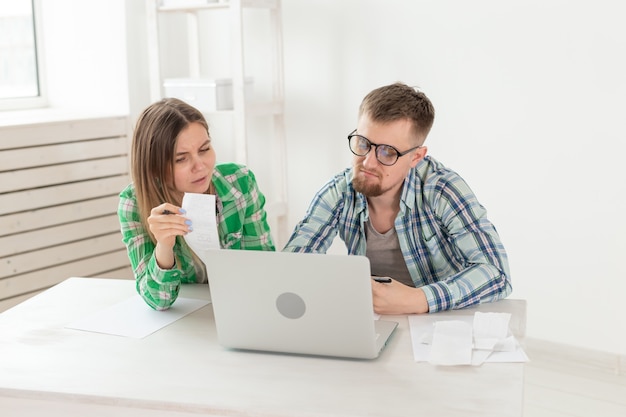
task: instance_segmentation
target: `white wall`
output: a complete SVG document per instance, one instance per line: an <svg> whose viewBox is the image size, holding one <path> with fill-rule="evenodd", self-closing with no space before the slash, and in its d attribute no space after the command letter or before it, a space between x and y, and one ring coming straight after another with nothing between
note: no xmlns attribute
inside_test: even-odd
<svg viewBox="0 0 626 417"><path fill-rule="evenodd" d="M127 114L129 110L126 58L125 0L109 0L105 2L93 0L41 0L45 78L49 104L57 113L88 114Z"/></svg>
<svg viewBox="0 0 626 417"><path fill-rule="evenodd" d="M355 127L357 107L364 95L372 89L398 80L420 86L432 100L437 110L435 125L427 142L429 153L460 173L471 185L497 227L509 252L515 297L528 299L528 336L605 351L626 354L626 302L626 267L621 257L626 251L626 225L622 213L626 212L623 160L625 152L626 28L621 21L626 7L619 0L581 1L536 0L521 2L445 0L419 1L397 0L283 0L291 225L301 217L317 187L351 160L344 136Z"/></svg>

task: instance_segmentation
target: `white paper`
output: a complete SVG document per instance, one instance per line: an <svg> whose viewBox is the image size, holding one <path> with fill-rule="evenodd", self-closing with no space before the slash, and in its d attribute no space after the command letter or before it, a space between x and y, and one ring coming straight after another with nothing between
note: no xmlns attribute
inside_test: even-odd
<svg viewBox="0 0 626 417"><path fill-rule="evenodd" d="M87 316L65 326L66 328L135 338L143 338L210 303L206 300L182 298L178 298L173 306L167 310L157 311L149 307L138 294L123 301Z"/></svg>
<svg viewBox="0 0 626 417"><path fill-rule="evenodd" d="M511 352L516 350L518 344L517 341L514 336L510 335L506 338L498 341L493 350L495 352L501 351L504 352Z"/></svg>
<svg viewBox="0 0 626 417"><path fill-rule="evenodd" d="M185 235L184 239L192 250L204 261L207 259L207 249L220 249L219 238L217 228L217 222L215 204L215 196L207 194L185 193L183 197L182 208L186 211L185 215L192 223L192 231Z"/></svg>
<svg viewBox="0 0 626 417"><path fill-rule="evenodd" d="M439 321L434 324L434 328L431 347L429 358L429 363L437 365L467 365L471 364L472 358L472 339L473 337L472 326L466 322L459 320L453 320L449 321Z"/></svg>
<svg viewBox="0 0 626 417"><path fill-rule="evenodd" d="M414 356L414 360L420 362L427 362L430 360L434 335L435 322L444 321L463 321L473 329L475 315L447 315L444 317L434 314L430 315L408 315L410 333ZM485 362L495 363L500 362L527 362L528 358L516 339L511 335L507 328L507 337L494 345L492 349L478 350L475 346L472 350L472 354L471 365L479 365Z"/></svg>
<svg viewBox="0 0 626 417"><path fill-rule="evenodd" d="M510 313L487 313L478 312L474 313L473 326L474 347L477 349L488 350L494 350L500 341L502 341L507 338L509 331Z"/></svg>

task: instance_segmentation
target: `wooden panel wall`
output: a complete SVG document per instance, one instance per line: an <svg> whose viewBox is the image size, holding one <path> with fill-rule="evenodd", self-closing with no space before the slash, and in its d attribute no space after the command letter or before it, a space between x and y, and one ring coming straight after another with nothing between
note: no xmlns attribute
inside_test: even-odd
<svg viewBox="0 0 626 417"><path fill-rule="evenodd" d="M116 212L119 192L130 182L128 154L128 117L109 117L103 118L7 127L0 128L0 312L72 276L88 277L133 278L123 243Z"/></svg>

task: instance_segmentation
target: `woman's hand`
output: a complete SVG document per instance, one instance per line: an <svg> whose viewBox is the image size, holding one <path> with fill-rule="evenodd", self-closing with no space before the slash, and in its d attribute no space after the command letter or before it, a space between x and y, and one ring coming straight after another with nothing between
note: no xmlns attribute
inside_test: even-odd
<svg viewBox="0 0 626 417"><path fill-rule="evenodd" d="M168 203L164 203L152 209L150 215L147 219L149 227L156 241L155 255L158 265L163 269L171 269L174 265L174 258L173 249L175 242L176 236L183 236L192 230L191 221L182 215L186 212L179 207Z"/></svg>

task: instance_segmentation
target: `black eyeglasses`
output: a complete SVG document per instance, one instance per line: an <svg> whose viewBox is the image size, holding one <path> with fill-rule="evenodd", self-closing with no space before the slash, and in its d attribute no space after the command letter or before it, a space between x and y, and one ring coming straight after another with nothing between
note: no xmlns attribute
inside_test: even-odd
<svg viewBox="0 0 626 417"><path fill-rule="evenodd" d="M366 156L370 151L373 145L375 151L376 159L382 164L386 166L392 166L397 162L398 158L407 154L412 151L421 147L420 145L409 149L403 152L401 152L391 145L372 143L370 140L363 136L355 133L356 129L348 135L349 147L352 153L357 156Z"/></svg>

